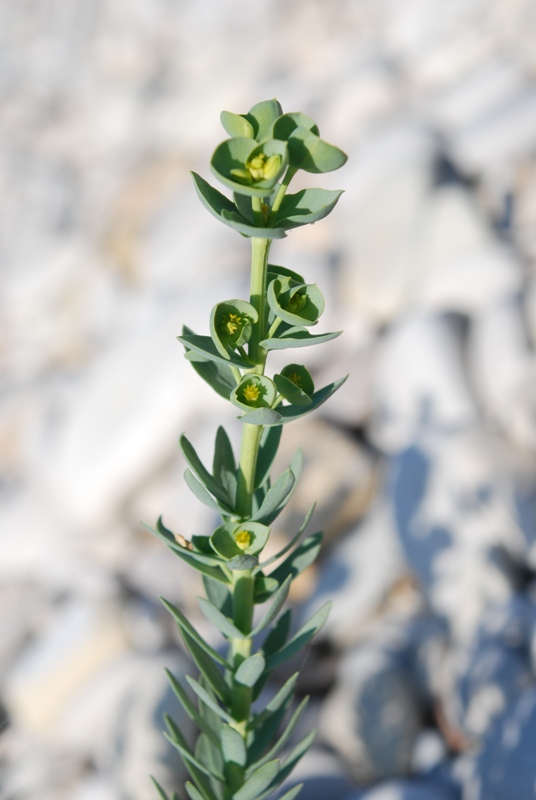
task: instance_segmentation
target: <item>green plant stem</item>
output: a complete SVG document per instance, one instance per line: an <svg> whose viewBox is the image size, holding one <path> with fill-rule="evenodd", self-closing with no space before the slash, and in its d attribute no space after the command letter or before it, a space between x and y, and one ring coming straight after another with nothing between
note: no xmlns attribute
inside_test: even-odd
<svg viewBox="0 0 536 800"><path fill-rule="evenodd" d="M289 167L281 184L274 200L270 214L269 223L272 223L285 195L289 185L297 170Z"/></svg>
<svg viewBox="0 0 536 800"><path fill-rule="evenodd" d="M254 324L249 344L249 359L255 366L254 371L263 375L266 358L266 351L260 346L260 342L265 338L266 328L266 282L268 258L271 240L255 237L251 239L252 247L251 279L250 288L250 302L258 314L258 321Z"/></svg>

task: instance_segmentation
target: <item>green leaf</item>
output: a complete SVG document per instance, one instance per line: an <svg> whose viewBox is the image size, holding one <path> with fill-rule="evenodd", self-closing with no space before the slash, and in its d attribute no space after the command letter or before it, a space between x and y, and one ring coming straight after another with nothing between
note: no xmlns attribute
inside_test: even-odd
<svg viewBox="0 0 536 800"><path fill-rule="evenodd" d="M244 783L242 787L233 795L232 800L256 800L260 794L268 788L279 773L280 760L275 760L265 764L254 772Z"/></svg>
<svg viewBox="0 0 536 800"><path fill-rule="evenodd" d="M313 503L306 515L302 524L297 532L287 544L286 546L273 556L265 561L259 564L258 570L263 569L276 561L292 549L299 539L307 526L314 512L317 503ZM223 588L222 586L222 591L227 591Z"/></svg>
<svg viewBox="0 0 536 800"><path fill-rule="evenodd" d="M266 576L261 572L255 576L254 601L257 605L265 602L279 589L279 584L277 581Z"/></svg>
<svg viewBox="0 0 536 800"><path fill-rule="evenodd" d="M185 631L213 660L219 663L226 668L230 668L227 660L211 647L202 637L191 623L187 619L178 608L161 597L160 600L175 620L181 631Z"/></svg>
<svg viewBox="0 0 536 800"><path fill-rule="evenodd" d="M245 236L251 238L255 237L259 238L276 239L286 238L285 228L279 227L258 227L248 223L238 213L223 210L220 219L222 222Z"/></svg>
<svg viewBox="0 0 536 800"><path fill-rule="evenodd" d="M219 512L223 512L223 514L229 516L233 514L233 510L225 503L212 497L212 496L198 479L194 475L189 468L184 473L184 478L186 483L192 492L197 498L201 502L210 508Z"/></svg>
<svg viewBox="0 0 536 800"><path fill-rule="evenodd" d="M199 713L188 695L180 683L167 667L165 671L172 689L177 698L188 715L200 730L208 736L215 744L219 745L219 739L203 717Z"/></svg>
<svg viewBox="0 0 536 800"><path fill-rule="evenodd" d="M212 566L218 563L219 559L215 556L206 556L189 550L179 545L171 533L163 525L160 518L158 521L156 530L143 522L142 523L146 530L160 539L180 558L201 573L227 584L230 582L219 566Z"/></svg>
<svg viewBox="0 0 536 800"><path fill-rule="evenodd" d="M295 348L324 343L332 340L341 335L342 331L331 332L323 334L312 334L307 330L298 327L294 327L287 330L278 337L262 340L260 343L264 349L269 350Z"/></svg>
<svg viewBox="0 0 536 800"><path fill-rule="evenodd" d="M272 264L268 264L267 271L267 282L269 282L275 278L283 277L289 278L298 285L306 283L305 279L299 274L288 268Z"/></svg>
<svg viewBox="0 0 536 800"><path fill-rule="evenodd" d="M216 480L225 488L233 506L235 501L237 480L236 477L236 466L232 446L228 436L224 428L219 425L216 435L213 465L213 474Z"/></svg>
<svg viewBox="0 0 536 800"><path fill-rule="evenodd" d="M164 733L165 738L179 751L183 762L195 783L198 789L207 800L216 800L213 794L207 779L210 774L206 767L199 762L191 752L180 731L169 715L165 714L164 718L170 734Z"/></svg>
<svg viewBox="0 0 536 800"><path fill-rule="evenodd" d="M292 683L290 688L285 691L281 690L276 697L282 696L275 708L275 706L268 712L267 708L255 721L255 725L252 727L248 749L248 759L250 764L255 764L271 746L292 702L293 697L295 680L291 679ZM292 677L297 678L298 673Z"/></svg>
<svg viewBox="0 0 536 800"><path fill-rule="evenodd" d="M273 485L268 491L259 510L251 519L262 521L271 517L275 512L279 513L283 509L290 498L293 489L296 482L296 478L291 470L287 468L279 477Z"/></svg>
<svg viewBox="0 0 536 800"><path fill-rule="evenodd" d="M290 720L285 726L283 733L278 740L262 758L262 759L254 764L251 768L259 766L276 757L289 740L304 712L308 704L309 697L304 697L294 712Z"/></svg>
<svg viewBox="0 0 536 800"><path fill-rule="evenodd" d="M319 129L312 119L299 112L287 113L282 115L274 122L270 133L273 138L287 141L291 134L299 127L311 131L318 136L319 134Z"/></svg>
<svg viewBox="0 0 536 800"><path fill-rule="evenodd" d="M224 709L220 707L215 698L202 686L196 681L188 676L184 676L189 684L202 703L223 719L227 723L231 723L233 722L232 718Z"/></svg>
<svg viewBox="0 0 536 800"><path fill-rule="evenodd" d="M287 598L292 580L292 576L290 574L281 585L275 595L271 605L264 617L255 627L251 634L252 637L259 633L271 624L276 618L283 606Z"/></svg>
<svg viewBox="0 0 536 800"><path fill-rule="evenodd" d="M323 173L333 171L343 166L347 160L347 156L343 151L319 138L316 134L311 131L299 126L290 134L288 141L290 165L294 168L298 168L313 173Z"/></svg>
<svg viewBox="0 0 536 800"><path fill-rule="evenodd" d="M263 654L267 658L281 649L287 640L290 630L292 614L290 609L287 609L274 626L266 638L263 644L262 649Z"/></svg>
<svg viewBox="0 0 536 800"><path fill-rule="evenodd" d="M203 677L214 693L227 706L230 701L230 694L229 689L221 673L215 664L207 654L189 634L181 628L180 632L185 645L193 660Z"/></svg>
<svg viewBox="0 0 536 800"><path fill-rule="evenodd" d="M179 438L180 447L189 467L206 489L219 500L230 510L232 509L232 503L228 493L225 489L208 471L204 466L191 443L183 433Z"/></svg>
<svg viewBox="0 0 536 800"><path fill-rule="evenodd" d="M276 374L273 379L277 389L284 399L285 399L293 405L296 405L302 407L306 407L312 404L311 396L307 394L302 390L292 381L280 374Z"/></svg>
<svg viewBox="0 0 536 800"><path fill-rule="evenodd" d="M226 367L221 364L205 360L198 354L186 349L185 356L191 363L196 372L216 393L228 401L231 392L236 385L236 380L230 367Z"/></svg>
<svg viewBox="0 0 536 800"><path fill-rule="evenodd" d="M191 800L207 800L207 798L197 789L195 785L186 780L185 787L187 792Z"/></svg>
<svg viewBox="0 0 536 800"><path fill-rule="evenodd" d="M296 745L286 757L283 763L281 771L278 777L278 784L290 774L298 762L311 746L316 736L316 730L312 730Z"/></svg>
<svg viewBox="0 0 536 800"><path fill-rule="evenodd" d="M311 564L314 562L320 550L322 541L322 533L318 532L308 537L299 545L295 549L269 576L274 578L280 583L290 575L293 580Z"/></svg>
<svg viewBox="0 0 536 800"><path fill-rule="evenodd" d="M161 799L162 800L170 800L168 795L166 793L162 788L155 778L151 775L150 777L154 785L158 792Z"/></svg>
<svg viewBox="0 0 536 800"><path fill-rule="evenodd" d="M234 676L234 680L241 685L252 688L263 673L265 666L265 658L259 653L257 653L245 659L238 668ZM249 635L253 636L255 632L254 632Z"/></svg>
<svg viewBox="0 0 536 800"><path fill-rule="evenodd" d="M266 137L269 133L275 120L283 114L282 108L279 102L275 98L266 101L262 101L254 105L245 117L252 125L255 138L260 141Z"/></svg>
<svg viewBox="0 0 536 800"><path fill-rule="evenodd" d="M251 422L251 424L266 426L277 425L281 425L281 416L279 412L268 408L260 408L245 414L237 418L243 422Z"/></svg>
<svg viewBox="0 0 536 800"><path fill-rule="evenodd" d="M243 767L246 763L246 749L244 741L241 735L232 726L224 725L221 730L221 751L223 755L224 762L227 764L232 763Z"/></svg>
<svg viewBox="0 0 536 800"><path fill-rule="evenodd" d="M267 299L270 307L274 314L288 324L296 326L309 325L314 325L323 312L325 305L323 295L315 284L305 284L292 287L288 285L288 279L275 279L269 284L267 292Z"/></svg>
<svg viewBox="0 0 536 800"><path fill-rule="evenodd" d="M226 111L221 111L220 120L227 134L231 137L254 138L254 129L252 124L247 120L245 116Z"/></svg>
<svg viewBox="0 0 536 800"><path fill-rule="evenodd" d="M223 141L214 151L210 164L211 170L222 183L237 193L252 196L263 198L270 195L287 166L288 162L288 150L286 142L278 140L270 140L260 144L253 140L245 137L236 137ZM254 178L251 165L259 156L268 159L276 159L275 168L261 178Z"/></svg>
<svg viewBox="0 0 536 800"><path fill-rule="evenodd" d="M308 224L312 224L326 217L334 208L343 192L342 190L327 190L314 188L302 190L294 194L285 195L275 218L275 224L288 230Z"/></svg>
<svg viewBox="0 0 536 800"><path fill-rule="evenodd" d="M332 603L328 602L312 616L292 638L278 651L272 654L267 660L267 670L272 670L299 652L322 627L325 623Z"/></svg>
<svg viewBox="0 0 536 800"><path fill-rule="evenodd" d="M216 626L225 637L229 639L243 639L244 635L233 623L230 619L223 614L217 607L213 605L207 600L201 597L197 597L201 610L205 617Z"/></svg>
<svg viewBox="0 0 536 800"><path fill-rule="evenodd" d="M254 717L250 725L250 730L254 730L262 727L274 714L282 709L284 713L292 699L296 684L299 677L299 672L296 672L290 677L276 694L269 702L263 711Z"/></svg>
<svg viewBox="0 0 536 800"><path fill-rule="evenodd" d="M233 200L240 214L248 224L255 225L255 220L252 205L252 198L246 195L235 193L233 193Z"/></svg>
<svg viewBox="0 0 536 800"><path fill-rule="evenodd" d="M282 432L282 426L271 426L264 429L261 437L256 468L255 483L255 487L259 487L265 482L278 450Z"/></svg>
<svg viewBox="0 0 536 800"><path fill-rule="evenodd" d="M243 369L251 369L253 365L248 361L240 357L234 353L228 354L229 358L224 358L218 351L211 337L192 334L178 336L177 338L187 349L205 358L210 361L227 366L231 365Z"/></svg>
<svg viewBox="0 0 536 800"><path fill-rule="evenodd" d="M306 408L301 408L294 406L289 406L279 407L277 412L279 419L273 422L267 421L260 423L256 420L262 415L262 410L250 412L242 417L240 421L251 424L283 424L297 419L315 410L323 404L329 397L335 393L346 380L348 376L345 377L315 392L312 396L311 401L311 405Z"/></svg>
<svg viewBox="0 0 536 800"><path fill-rule="evenodd" d="M278 800L294 800L300 792L304 785L303 783L299 783L287 792L278 798Z"/></svg>
<svg viewBox="0 0 536 800"><path fill-rule="evenodd" d="M217 720L217 726L218 734L216 743L211 739L202 733L198 736L195 746L194 755L201 763L206 765L210 773L209 782L215 795L221 800L223 800L223 792L225 767L221 751L221 747L220 734L223 723L212 711L208 712ZM223 781L215 777L217 775L223 777ZM206 706L202 707L207 711Z"/></svg>
<svg viewBox="0 0 536 800"><path fill-rule="evenodd" d="M211 603L214 605L227 616L230 616L232 612L232 597L230 592L222 583L214 580L204 575L203 578L203 582L206 594Z"/></svg>

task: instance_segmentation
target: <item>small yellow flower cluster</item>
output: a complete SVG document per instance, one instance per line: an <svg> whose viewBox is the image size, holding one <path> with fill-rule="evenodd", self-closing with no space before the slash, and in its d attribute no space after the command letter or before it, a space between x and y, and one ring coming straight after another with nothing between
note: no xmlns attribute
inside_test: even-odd
<svg viewBox="0 0 536 800"><path fill-rule="evenodd" d="M251 384L244 387L243 393L244 399L248 402L256 402L259 398L261 393L259 387Z"/></svg>
<svg viewBox="0 0 536 800"><path fill-rule="evenodd" d="M261 152L246 163L245 168L237 169L231 169L230 174L235 178L244 183L258 182L264 180L269 180L275 177L281 166L281 157L277 155L266 156L266 154Z"/></svg>
<svg viewBox="0 0 536 800"><path fill-rule="evenodd" d="M302 378L301 376L296 373L292 373L286 375L287 378L298 387L301 388Z"/></svg>
<svg viewBox="0 0 536 800"><path fill-rule="evenodd" d="M250 546L252 539L251 533L245 530L239 530L234 536L235 541L237 545L240 549L245 550Z"/></svg>
<svg viewBox="0 0 536 800"><path fill-rule="evenodd" d="M221 333L226 333L230 335L234 335L239 329L243 325L242 317L238 316L239 315L232 313L224 315L221 321L220 327Z"/></svg>

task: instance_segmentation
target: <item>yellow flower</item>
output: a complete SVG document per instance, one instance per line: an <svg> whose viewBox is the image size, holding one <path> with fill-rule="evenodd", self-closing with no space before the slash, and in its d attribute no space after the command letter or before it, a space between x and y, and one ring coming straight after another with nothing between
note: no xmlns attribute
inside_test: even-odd
<svg viewBox="0 0 536 800"><path fill-rule="evenodd" d="M243 393L244 399L248 402L256 402L259 398L261 393L259 387L251 384L244 387Z"/></svg>
<svg viewBox="0 0 536 800"><path fill-rule="evenodd" d="M232 313L229 313L222 318L220 329L222 333L227 333L232 336L236 332L242 324L242 318L236 314Z"/></svg>
<svg viewBox="0 0 536 800"><path fill-rule="evenodd" d="M252 538L250 532L243 530L239 530L234 536L235 541L237 545L240 549L245 550L250 546Z"/></svg>

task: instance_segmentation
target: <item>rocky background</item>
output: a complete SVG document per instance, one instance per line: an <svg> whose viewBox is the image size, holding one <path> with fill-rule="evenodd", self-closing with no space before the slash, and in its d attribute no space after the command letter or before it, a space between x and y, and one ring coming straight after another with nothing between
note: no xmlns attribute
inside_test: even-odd
<svg viewBox="0 0 536 800"><path fill-rule="evenodd" d="M307 725L320 727L317 743L295 775L305 782L302 800L526 800L536 797L536 101L536 5L530 0L282 0L1 0L0 5L0 236L1 272L0 417L0 800L149 800L156 796L147 776L150 771L167 787L180 786L185 774L161 735L163 709L181 715L165 685L164 664L182 674L190 669L170 620L157 599L162 594L196 618L197 581L139 526L163 513L166 524L184 535L212 530L214 518L187 493L176 439L183 429L203 454L210 453L217 424L225 422L237 442L239 428L232 411L195 376L175 339L183 323L204 331L212 304L227 297L247 297L247 242L209 217L194 195L188 170L208 176L208 158L221 138L220 109L244 112L257 101L276 96L287 111L301 110L318 120L323 137L349 152L348 166L316 184L347 190L332 217L274 244L272 258L318 282L327 297L325 328L345 328L345 336L306 354L319 382L351 372L349 383L319 413L286 431L282 465L299 443L306 456L305 478L275 538L317 497L316 525L328 534L320 565L304 575L293 596L298 618L333 596L333 614L302 666L301 692L313 694Z"/></svg>

